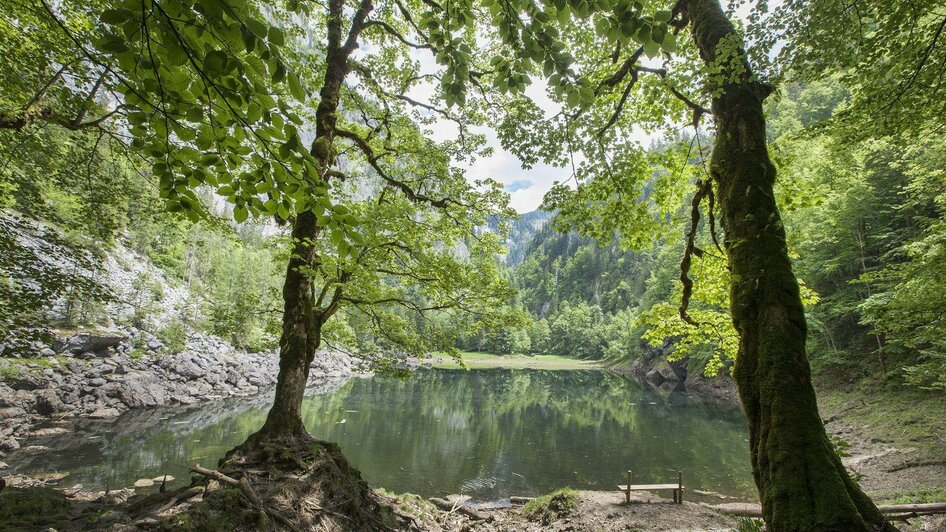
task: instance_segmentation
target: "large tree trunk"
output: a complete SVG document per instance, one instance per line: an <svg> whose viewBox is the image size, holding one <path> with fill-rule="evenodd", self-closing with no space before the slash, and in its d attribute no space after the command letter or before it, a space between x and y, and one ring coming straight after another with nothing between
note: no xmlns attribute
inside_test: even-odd
<svg viewBox="0 0 946 532"><path fill-rule="evenodd" d="M294 244L283 288L284 309L282 334L280 344L280 360L274 402L259 433L264 436L286 438L303 437L307 434L301 418L301 407L310 367L321 341L321 317L316 312L311 278L305 272L305 268L311 268L317 256L310 241L318 235L319 228L312 212L299 213L293 225L292 234Z"/></svg>
<svg viewBox="0 0 946 532"><path fill-rule="evenodd" d="M710 167L718 196L731 277L731 313L740 341L734 376L749 424L751 461L767 527L773 531L893 529L845 470L826 433L817 408L806 351L806 322L798 285L788 256L784 230L774 196L775 169L768 155L762 102L770 90L752 79L739 36L716 0L685 0L684 6L691 23L692 35L707 65L723 65L721 89L712 101L717 134ZM738 57L717 57L733 46L718 46L721 40L740 48Z"/></svg>
<svg viewBox="0 0 946 532"><path fill-rule="evenodd" d="M321 232L316 216L309 210L296 215L292 229L293 247L283 288L284 308L282 335L280 342L280 370L278 374L274 401L263 427L255 437L291 438L308 436L301 419L301 407L310 367L321 341L321 326L337 311L337 299L342 290L336 290L333 302L318 309L312 280L307 272L317 270L318 255L313 244ZM335 162L333 145L337 127L337 114L342 84L349 71L348 59L357 46L357 38L364 26L367 15L374 8L369 0L362 0L351 20L351 25L346 40L342 38L344 0L330 0L328 7L326 69L316 114L316 138L312 145L311 153L319 161L320 179L327 180L327 172Z"/></svg>

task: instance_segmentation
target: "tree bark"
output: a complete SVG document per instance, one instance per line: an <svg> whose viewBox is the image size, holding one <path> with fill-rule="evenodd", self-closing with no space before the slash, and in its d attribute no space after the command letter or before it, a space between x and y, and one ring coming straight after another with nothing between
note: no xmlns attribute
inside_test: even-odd
<svg viewBox="0 0 946 532"><path fill-rule="evenodd" d="M303 437L307 434L301 418L301 408L310 367L321 340L321 318L316 311L311 278L305 270L312 267L316 260L316 252L310 241L317 237L319 231L315 217L310 211L297 215L292 227L293 250L287 269L283 290L284 308L282 333L280 343L280 358L274 402L259 433L263 435L275 437Z"/></svg>
<svg viewBox="0 0 946 532"><path fill-rule="evenodd" d="M715 82L712 108L717 129L710 170L717 190L731 277L730 291L731 317L741 340L733 374L749 424L751 463L768 529L774 531L894 529L846 471L827 436L818 411L806 350L806 320L798 286L788 254L783 226L774 196L775 169L768 155L762 102L771 89L753 80L740 38L717 0L684 0L681 7L690 20L692 36L707 66L723 67Z"/></svg>
<svg viewBox="0 0 946 532"><path fill-rule="evenodd" d="M338 288L329 304L319 307L322 302L315 299L315 292L309 272L317 269L319 259L314 244L321 232L316 216L309 210L298 214L293 222L292 233L293 248L283 288L284 309L282 333L280 343L280 370L278 374L274 401L263 426L256 436L284 439L308 436L301 418L301 407L311 364L320 345L322 324L334 314L341 292ZM357 39L364 26L366 17L373 7L369 0L362 0L351 19L351 25L346 38L342 39L342 23L344 12L344 0L330 0L328 7L326 69L316 113L316 136L310 152L319 161L320 179L327 180L327 172L335 161L333 146L337 125L337 114L342 85L349 71L348 59L357 46Z"/></svg>

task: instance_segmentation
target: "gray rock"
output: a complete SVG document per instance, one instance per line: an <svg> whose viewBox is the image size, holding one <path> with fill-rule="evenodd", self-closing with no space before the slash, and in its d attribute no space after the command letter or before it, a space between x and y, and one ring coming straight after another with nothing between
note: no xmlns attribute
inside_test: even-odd
<svg viewBox="0 0 946 532"><path fill-rule="evenodd" d="M41 438L45 437L56 436L68 433L68 429L61 427L50 427L36 430L31 433L30 436L36 438Z"/></svg>
<svg viewBox="0 0 946 532"><path fill-rule="evenodd" d="M667 382L674 383L678 382L682 380L670 363L663 361L654 368L654 371L656 371L660 374L662 378L662 382Z"/></svg>
<svg viewBox="0 0 946 532"><path fill-rule="evenodd" d="M651 369L645 376L646 381L653 386L657 387L661 385L665 380L663 376L660 372L655 369Z"/></svg>
<svg viewBox="0 0 946 532"><path fill-rule="evenodd" d="M44 387L43 379L37 375L27 374L23 374L7 381L10 387L14 390L28 390L26 391L35 390Z"/></svg>
<svg viewBox="0 0 946 532"><path fill-rule="evenodd" d="M57 351L61 353L72 353L76 354L83 353L100 353L105 352L108 348L117 346L127 337L112 333L101 333L81 332L65 338L56 340L53 347Z"/></svg>
<svg viewBox="0 0 946 532"><path fill-rule="evenodd" d="M14 390L5 384L0 381L0 407L4 407L13 406L16 404L14 400Z"/></svg>
<svg viewBox="0 0 946 532"><path fill-rule="evenodd" d="M7 407L5 408L0 408L0 420L23 417L26 415L26 411L20 407Z"/></svg>
<svg viewBox="0 0 946 532"><path fill-rule="evenodd" d="M150 407L162 405L166 404L168 398L167 393L163 385L158 381L149 379L140 375L129 375L117 390L117 397L130 408Z"/></svg>
<svg viewBox="0 0 946 532"><path fill-rule="evenodd" d="M14 438L10 437L0 441L0 450L8 452L18 450L20 446L19 442Z"/></svg>
<svg viewBox="0 0 946 532"><path fill-rule="evenodd" d="M97 378L90 379L89 384L94 387L100 387L106 384L106 379L99 377L95 377Z"/></svg>
<svg viewBox="0 0 946 532"><path fill-rule="evenodd" d="M116 417L120 415L120 413L117 409L113 408L98 408L93 410L89 416L90 418L97 419L104 419Z"/></svg>
<svg viewBox="0 0 946 532"><path fill-rule="evenodd" d="M188 359L183 359L172 365L171 370L187 380L195 380L207 374L206 370L201 368Z"/></svg>
<svg viewBox="0 0 946 532"><path fill-rule="evenodd" d="M42 349L40 353L42 356L51 357L56 355L56 352L52 349L48 347Z"/></svg>
<svg viewBox="0 0 946 532"><path fill-rule="evenodd" d="M34 408L35 412L41 415L48 416L62 411L64 405L55 390L49 389L36 391Z"/></svg>

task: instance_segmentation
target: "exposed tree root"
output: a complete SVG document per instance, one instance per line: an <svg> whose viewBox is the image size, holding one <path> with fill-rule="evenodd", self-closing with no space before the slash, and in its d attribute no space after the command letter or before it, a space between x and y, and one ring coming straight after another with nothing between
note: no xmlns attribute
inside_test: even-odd
<svg viewBox="0 0 946 532"><path fill-rule="evenodd" d="M236 529L276 528L294 530L403 530L412 528L410 520L391 509L366 484L357 470L351 467L336 444L320 441L305 435L286 438L270 438L257 434L232 451L221 461L217 470L195 467L193 471L228 486L218 492L236 491L240 496L226 495L215 497L211 491L197 510L230 518Z"/></svg>

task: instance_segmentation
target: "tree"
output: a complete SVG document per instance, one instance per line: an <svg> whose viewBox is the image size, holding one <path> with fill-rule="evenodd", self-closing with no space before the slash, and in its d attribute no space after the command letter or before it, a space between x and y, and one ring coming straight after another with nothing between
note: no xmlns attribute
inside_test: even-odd
<svg viewBox="0 0 946 532"><path fill-rule="evenodd" d="M629 132L631 125L657 130L665 123L698 125L703 117L712 116L715 128L712 157L706 174L696 181L691 224L682 265L681 320L699 326L686 311L693 289L688 274L703 200L709 199L709 229L715 242L715 208L719 210L730 277L730 313L740 340L734 375L749 424L751 461L767 525L774 530L865 530L890 526L845 470L829 441L819 415L806 354L806 322L798 283L793 272L774 192L775 170L768 153L763 102L774 88L754 76L742 39L716 0L682 0L645 6L639 2L550 4L543 7L528 2L506 3L494 9L505 45L522 50L516 57L528 72L535 61L543 64L552 95L568 108L549 121L528 101L512 105L502 139L528 162L540 159L562 163L576 149L585 155L576 172L577 189L559 185L547 196L545 208L560 210L559 227L572 228L607 241L617 228L628 245L640 245L660 222L658 204L639 201L648 166L643 151L614 132ZM654 193L671 198L675 180L668 178ZM662 51L669 55L661 68L645 63L644 57L656 58ZM570 25L571 16L593 19L595 33L585 25ZM692 41L681 46L675 36L688 27ZM567 50L584 52L572 71ZM561 40L553 22L560 19Z"/></svg>
<svg viewBox="0 0 946 532"><path fill-rule="evenodd" d="M831 120L849 138L863 139L873 135L897 133L908 136L926 136L942 124L945 90L943 65L946 60L946 13L942 12L942 1L932 0L887 2L880 0L859 1L856 5L841 4L827 0L791 0L775 4L760 2L751 5L747 35L755 44L757 64L766 66L773 75L797 81L817 81L835 77L852 92L849 104ZM766 51L778 49L771 62Z"/></svg>
<svg viewBox="0 0 946 532"><path fill-rule="evenodd" d="M489 323L495 305L479 305L508 294L505 283L472 271L497 250L494 237L479 238L471 227L486 224L486 215L507 214L504 196L496 183L485 179L472 185L449 164L452 156L468 157L477 152L483 136L469 134L464 123L476 112L449 112L405 95L411 88L432 76L420 73L408 50L420 48L438 52L446 33L418 25L411 3L396 1L377 6L366 0L347 6L345 0L332 0L322 9L291 0L279 9L252 2L233 3L217 0L178 0L27 3L11 0L4 13L18 13L18 20L5 19L9 32L26 38L15 60L31 67L18 101L4 108L0 127L20 131L41 124L96 131L150 165L170 209L196 219L206 215L197 191L209 186L232 205L232 216L238 224L252 215L290 224L292 242L282 294L284 302L279 375L274 404L259 437L293 439L307 437L299 415L305 384L325 323L346 304L369 315L380 335L414 353L443 339L410 333L426 321L408 321L388 307L417 312L473 311L469 324ZM408 115L412 108L417 121L427 122L432 113L459 123L460 140L438 144L425 139ZM433 76L450 85L449 78L464 78L477 85L472 72L456 68L452 58L469 55L472 30L463 38L451 36L452 50L438 56L445 68ZM448 102L465 102L455 91L434 96ZM352 56L361 42L371 42L371 52ZM468 263L459 258L461 244L472 255ZM311 113L315 91L319 102Z"/></svg>

